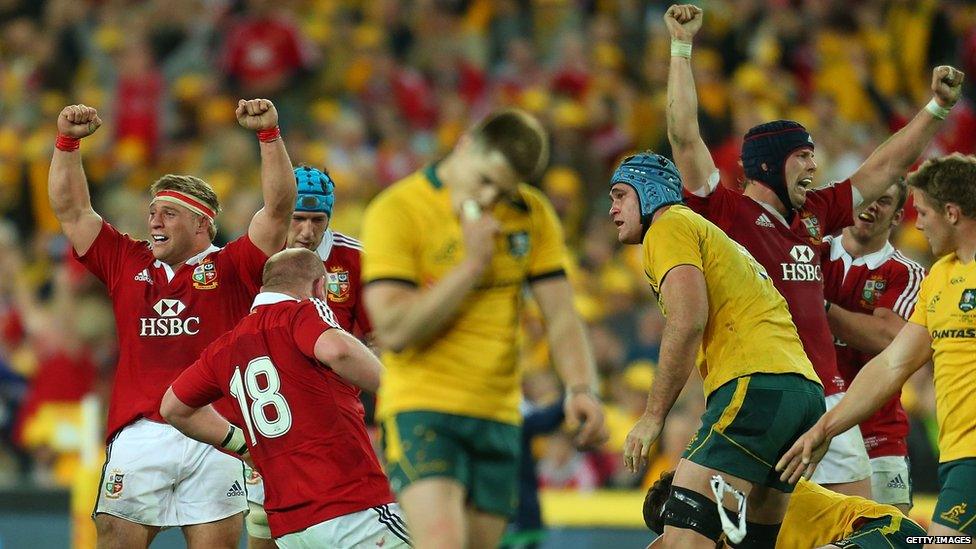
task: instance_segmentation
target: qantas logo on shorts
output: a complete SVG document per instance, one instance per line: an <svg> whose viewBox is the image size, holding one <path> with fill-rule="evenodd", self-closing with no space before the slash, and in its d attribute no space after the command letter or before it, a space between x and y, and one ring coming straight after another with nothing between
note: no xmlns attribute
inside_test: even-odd
<svg viewBox="0 0 976 549"><path fill-rule="evenodd" d="M187 307L180 300L163 298L153 305L153 309L161 318L140 318L140 336L147 337L155 337L189 335L196 335L199 331L200 317L179 318Z"/></svg>

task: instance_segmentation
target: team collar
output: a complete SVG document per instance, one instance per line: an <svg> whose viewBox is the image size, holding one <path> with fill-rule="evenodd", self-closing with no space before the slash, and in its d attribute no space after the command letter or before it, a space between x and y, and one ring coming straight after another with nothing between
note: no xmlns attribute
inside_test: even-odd
<svg viewBox="0 0 976 549"><path fill-rule="evenodd" d="M293 301L298 302L300 300L292 296L282 293L276 292L260 292L254 299L251 307L251 311L260 306L276 304L287 301Z"/></svg>
<svg viewBox="0 0 976 549"><path fill-rule="evenodd" d="M322 240L316 250L316 252L322 261L328 260L334 243L334 235L332 229L328 228L324 234Z"/></svg>
<svg viewBox="0 0 976 549"><path fill-rule="evenodd" d="M187 259L184 263L187 265L196 265L207 256L212 253L221 249L211 243L210 246L201 252ZM175 272L171 266L159 260L154 260L154 267L163 269L169 281L171 281L175 275Z"/></svg>

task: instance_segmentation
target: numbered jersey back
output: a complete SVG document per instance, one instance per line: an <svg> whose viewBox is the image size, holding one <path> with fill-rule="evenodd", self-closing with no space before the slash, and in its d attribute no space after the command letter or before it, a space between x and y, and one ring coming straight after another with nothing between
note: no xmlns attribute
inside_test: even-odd
<svg viewBox="0 0 976 549"><path fill-rule="evenodd" d="M194 365L182 375L172 389L187 405L198 406L222 397L234 399L238 416L230 419L245 428L255 466L265 478L266 508L272 522L288 521L286 528L295 528L300 523L315 524L333 517L393 501L386 478L374 453L365 428L363 408L358 397L359 391L314 357L314 347L320 336L329 330L340 329L325 302L313 299L300 302L282 294L262 293L256 298L253 312L232 331L214 342Z"/></svg>

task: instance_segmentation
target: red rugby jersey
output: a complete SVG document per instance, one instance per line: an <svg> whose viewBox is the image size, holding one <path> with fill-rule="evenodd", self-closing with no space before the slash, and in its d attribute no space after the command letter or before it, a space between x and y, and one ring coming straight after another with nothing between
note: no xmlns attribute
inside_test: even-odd
<svg viewBox="0 0 976 549"><path fill-rule="evenodd" d="M851 311L870 315L878 307L889 309L907 320L913 312L925 271L922 266L904 256L888 243L879 251L854 259L842 246L843 235L827 238L823 251L823 267L825 282L825 296L828 301ZM899 391L869 419L861 423L860 427L869 457L894 456L907 456L908 417L901 404ZM861 369L873 356L856 350L835 339L835 347L839 372L849 384Z"/></svg>
<svg viewBox="0 0 976 549"><path fill-rule="evenodd" d="M161 399L167 388L185 368L195 361L206 346L230 329L249 312L251 301L260 289L263 266L268 257L244 235L223 248L212 246L188 260L176 270L154 258L149 242L135 240L104 221L100 233L82 257L71 251L83 265L105 284L113 304L119 348L119 355L109 408L106 435L109 440L123 427L142 417L159 422L164 421L158 413ZM231 403L218 403L218 410L226 413Z"/></svg>
<svg viewBox="0 0 976 549"><path fill-rule="evenodd" d="M252 457L265 482L265 505L272 534L277 538L333 518L395 501L391 489L371 445L364 422L357 389L315 358L314 347L321 333L339 326L325 302L315 299L299 301L284 294L263 292L255 299L253 312L204 351L203 355L174 382L173 391L182 402L197 408L227 396L237 401Z"/></svg>
<svg viewBox="0 0 976 549"><path fill-rule="evenodd" d="M362 247L358 240L330 230L325 235L322 242L316 251L323 260L327 273L327 296L328 304L342 328L363 340L372 331L362 299L361 266Z"/></svg>
<svg viewBox="0 0 976 549"><path fill-rule="evenodd" d="M718 226L732 238L746 248L765 269L786 301L805 351L824 386L826 396L846 391L846 384L837 369L831 334L824 310L823 280L820 253L823 238L853 223L853 199L850 179L840 183L807 192L804 207L797 212L790 227L779 214L749 197L719 185L706 198L685 191L685 200L689 207Z"/></svg>

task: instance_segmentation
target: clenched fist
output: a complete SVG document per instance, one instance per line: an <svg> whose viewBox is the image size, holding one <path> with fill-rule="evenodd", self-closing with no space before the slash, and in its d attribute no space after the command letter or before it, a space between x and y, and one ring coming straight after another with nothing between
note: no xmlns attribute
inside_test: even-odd
<svg viewBox="0 0 976 549"><path fill-rule="evenodd" d="M953 67L946 65L938 66L933 69L932 88L935 98L941 107L946 108L950 108L957 102L960 97L965 74L961 71Z"/></svg>
<svg viewBox="0 0 976 549"><path fill-rule="evenodd" d="M278 125L278 114L276 109L271 101L266 99L256 99L246 100L240 99L235 114L240 125L245 128L254 131L266 130L274 128Z"/></svg>
<svg viewBox="0 0 976 549"><path fill-rule="evenodd" d="M102 124L96 109L82 104L66 106L59 115L57 123L58 133L68 136L79 139L86 137L94 133Z"/></svg>
<svg viewBox="0 0 976 549"><path fill-rule="evenodd" d="M694 36L701 28L703 17L703 13L702 9L696 6L687 4L681 5L676 4L669 7L664 16L665 23L672 39L687 42L691 42Z"/></svg>

